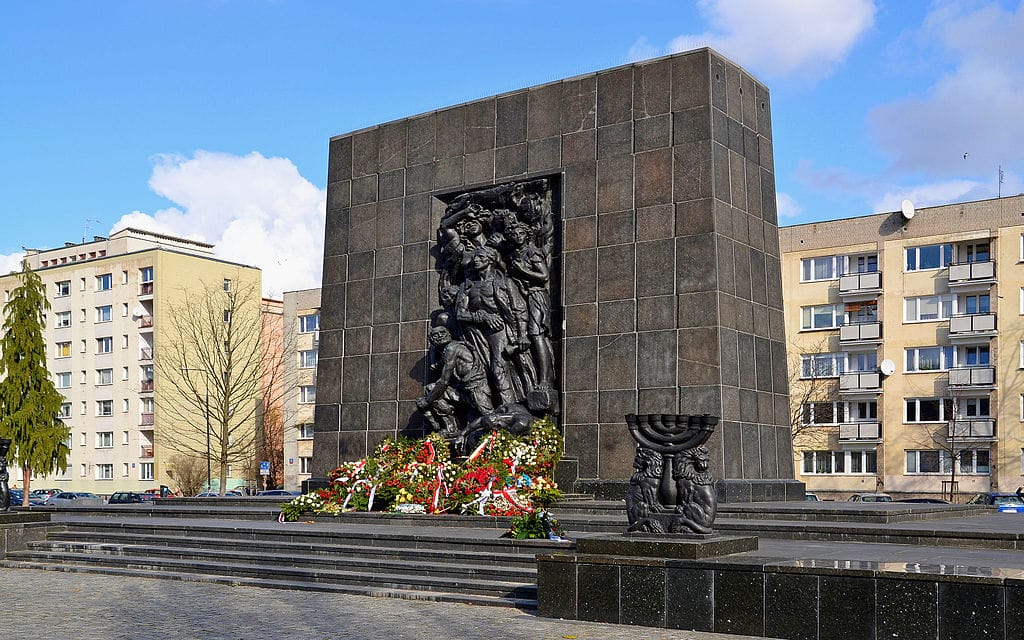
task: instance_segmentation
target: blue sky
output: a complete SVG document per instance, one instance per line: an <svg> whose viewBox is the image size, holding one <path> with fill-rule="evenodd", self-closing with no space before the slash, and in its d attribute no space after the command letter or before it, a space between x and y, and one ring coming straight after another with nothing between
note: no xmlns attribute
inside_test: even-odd
<svg viewBox="0 0 1024 640"><path fill-rule="evenodd" d="M784 224L896 210L904 197L921 206L997 196L997 167L1004 169L1003 196L1024 190L1024 9L1020 0L929 2L913 0L702 0L694 3L654 0L450 0L377 2L186 0L159 2L0 2L0 220L0 271L15 266L22 247L49 248L131 224L214 242L221 257L264 267L268 294L318 285L329 136L464 101L699 46L711 45L758 76L771 89L777 187Z"/></svg>

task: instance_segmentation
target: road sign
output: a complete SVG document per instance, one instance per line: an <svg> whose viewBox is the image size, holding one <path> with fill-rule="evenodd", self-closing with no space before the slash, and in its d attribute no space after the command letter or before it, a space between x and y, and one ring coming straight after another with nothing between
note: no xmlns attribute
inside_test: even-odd
<svg viewBox="0 0 1024 640"><path fill-rule="evenodd" d="M265 476L270 476L270 461L260 461L260 475Z"/></svg>

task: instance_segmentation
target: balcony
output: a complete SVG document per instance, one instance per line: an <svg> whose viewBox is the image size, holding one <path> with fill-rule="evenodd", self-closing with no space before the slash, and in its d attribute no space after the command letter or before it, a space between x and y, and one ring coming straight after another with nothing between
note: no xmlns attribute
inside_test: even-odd
<svg viewBox="0 0 1024 640"><path fill-rule="evenodd" d="M154 392L154 380L143 380L140 384L140 388L141 392Z"/></svg>
<svg viewBox="0 0 1024 640"><path fill-rule="evenodd" d="M860 394L867 395L876 394L881 391L881 374L877 371L852 371L840 375L839 383L839 393L845 395L853 395Z"/></svg>
<svg viewBox="0 0 1024 640"><path fill-rule="evenodd" d="M151 282L145 282L140 284L140 289L139 296L149 296L153 295L154 289L154 284Z"/></svg>
<svg viewBox="0 0 1024 640"><path fill-rule="evenodd" d="M139 317L138 321L138 325L140 329L153 328L153 317L149 315Z"/></svg>
<svg viewBox="0 0 1024 640"><path fill-rule="evenodd" d="M995 420L989 419L956 419L948 423L947 439L950 441L959 440L995 440L996 426Z"/></svg>
<svg viewBox="0 0 1024 640"><path fill-rule="evenodd" d="M862 421L864 422L841 423L839 427L839 441L842 443L854 443L867 442L876 443L881 441L882 435L881 423L877 421Z"/></svg>
<svg viewBox="0 0 1024 640"><path fill-rule="evenodd" d="M949 321L949 341L959 344L981 342L987 342L989 338L997 335L996 322L996 313L965 314L960 314L952 316Z"/></svg>
<svg viewBox="0 0 1024 640"><path fill-rule="evenodd" d="M319 330L317 330L313 332L312 341L312 346L315 348L319 346Z"/></svg>
<svg viewBox="0 0 1024 640"><path fill-rule="evenodd" d="M154 413L142 413L140 417L140 426L150 426L154 425Z"/></svg>
<svg viewBox="0 0 1024 640"><path fill-rule="evenodd" d="M153 360L153 352L152 348L141 348L139 355L139 360L145 361L149 361Z"/></svg>
<svg viewBox="0 0 1024 640"><path fill-rule="evenodd" d="M842 345L873 344L880 344L882 341L882 325L880 321L870 321L843 325L840 328L839 340Z"/></svg>
<svg viewBox="0 0 1024 640"><path fill-rule="evenodd" d="M974 389L993 388L995 385L995 368L992 366L968 366L949 369L949 375L947 384L950 389Z"/></svg>
<svg viewBox="0 0 1024 640"><path fill-rule="evenodd" d="M140 458L154 458L154 449L152 445L142 446L140 453Z"/></svg>
<svg viewBox="0 0 1024 640"><path fill-rule="evenodd" d="M882 273L878 271L873 272L853 273L840 276L839 283L839 295L843 301L864 300L876 297L882 292Z"/></svg>
<svg viewBox="0 0 1024 640"><path fill-rule="evenodd" d="M958 292L965 291L986 290L996 282L995 273L995 261L986 261L955 263L950 265L948 273L948 284L950 289Z"/></svg>

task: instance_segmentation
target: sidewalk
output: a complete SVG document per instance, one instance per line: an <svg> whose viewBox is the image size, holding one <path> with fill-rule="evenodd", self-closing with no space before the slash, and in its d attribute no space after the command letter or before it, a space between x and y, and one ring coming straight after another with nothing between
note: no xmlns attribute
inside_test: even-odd
<svg viewBox="0 0 1024 640"><path fill-rule="evenodd" d="M37 640L187 640L344 640L379 639L412 640L460 638L495 640L742 640L738 636L545 619L511 609L228 586L172 581L18 569L0 569L0 582L3 586L3 637Z"/></svg>

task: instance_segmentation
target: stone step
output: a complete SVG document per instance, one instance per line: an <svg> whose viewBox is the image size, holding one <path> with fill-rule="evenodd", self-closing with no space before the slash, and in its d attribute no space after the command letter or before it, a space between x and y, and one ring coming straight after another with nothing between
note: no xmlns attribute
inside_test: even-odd
<svg viewBox="0 0 1024 640"><path fill-rule="evenodd" d="M13 567L18 564L86 566L221 576L236 578L284 580L302 582L368 586L378 588L458 593L517 599L536 600L536 583L512 582L465 577L443 576L438 577L413 573L389 574L337 569L321 569L304 567L272 566L233 562L167 558L148 556L115 556L81 553L46 553L30 551L8 553L7 558L0 562L0 566Z"/></svg>
<svg viewBox="0 0 1024 640"><path fill-rule="evenodd" d="M534 611L536 607L536 596L523 598L515 597L503 597L441 591L415 590L364 585L358 585L261 578L226 576L197 573L146 570L121 567L103 567L94 565L56 564L15 561L0 561L0 567L88 573L121 576L143 577L157 579L186 581L277 589L311 591L373 597L384 597L417 600L515 608L526 611Z"/></svg>

